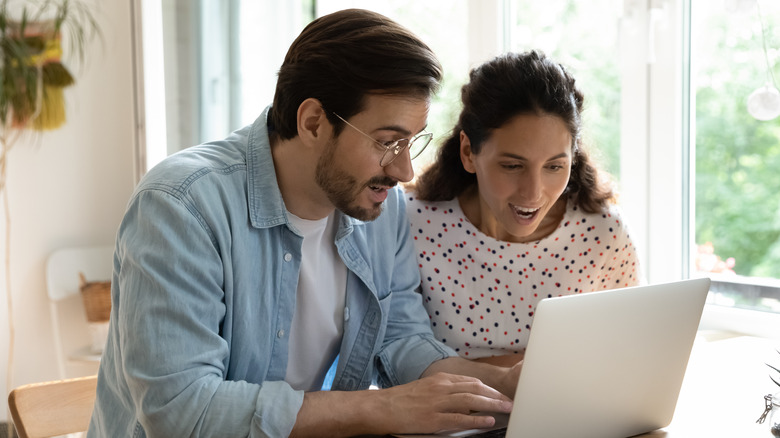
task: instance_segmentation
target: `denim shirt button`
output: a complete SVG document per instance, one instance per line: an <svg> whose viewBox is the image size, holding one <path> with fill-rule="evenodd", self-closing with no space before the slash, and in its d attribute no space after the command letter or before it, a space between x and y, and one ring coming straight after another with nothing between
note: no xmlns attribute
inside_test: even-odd
<svg viewBox="0 0 780 438"><path fill-rule="evenodd" d="M289 253L285 253L284 258L285 262L288 262L292 260L292 255Z"/></svg>
<svg viewBox="0 0 780 438"><path fill-rule="evenodd" d="M349 320L349 307L345 307L344 310L344 320L345 322Z"/></svg>
<svg viewBox="0 0 780 438"><path fill-rule="evenodd" d="M286 332L282 329L277 332L277 337L280 338L284 337L285 333Z"/></svg>

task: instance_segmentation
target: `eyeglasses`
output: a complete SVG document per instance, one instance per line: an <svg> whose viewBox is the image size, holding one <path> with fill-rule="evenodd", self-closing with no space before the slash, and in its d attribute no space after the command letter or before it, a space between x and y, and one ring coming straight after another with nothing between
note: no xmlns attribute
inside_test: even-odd
<svg viewBox="0 0 780 438"><path fill-rule="evenodd" d="M380 166L384 167L390 164L408 147L410 155L410 159L414 159L421 154L431 141L433 137L433 133L423 132L419 133L410 139L401 139L382 142L375 139L371 136L365 133L334 112L331 113L347 125L371 140L384 151L380 161Z"/></svg>

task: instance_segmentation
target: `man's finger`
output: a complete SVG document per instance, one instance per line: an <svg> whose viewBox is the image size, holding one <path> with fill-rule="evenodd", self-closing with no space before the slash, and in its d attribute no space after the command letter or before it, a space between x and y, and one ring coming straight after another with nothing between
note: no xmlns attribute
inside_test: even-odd
<svg viewBox="0 0 780 438"><path fill-rule="evenodd" d="M473 381L468 381L453 383L454 392L458 392L469 393L499 400L509 401L511 399L499 391L485 384L478 380Z"/></svg>
<svg viewBox="0 0 780 438"><path fill-rule="evenodd" d="M469 415L453 413L451 414L444 414L444 424L447 424L447 430L487 429L495 426L495 418L489 415Z"/></svg>
<svg viewBox="0 0 780 438"><path fill-rule="evenodd" d="M465 392L450 395L441 406L443 411L454 412L462 412L460 413L479 411L505 413L511 412L513 403L510 399L498 399Z"/></svg>

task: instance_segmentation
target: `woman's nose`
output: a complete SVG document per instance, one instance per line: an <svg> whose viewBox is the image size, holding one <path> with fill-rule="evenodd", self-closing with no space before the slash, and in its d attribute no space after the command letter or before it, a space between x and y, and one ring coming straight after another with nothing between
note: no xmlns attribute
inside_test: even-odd
<svg viewBox="0 0 780 438"><path fill-rule="evenodd" d="M542 191L542 186L541 175L533 171L523 175L523 176L518 183L518 190L523 200L530 203L538 201L541 197Z"/></svg>

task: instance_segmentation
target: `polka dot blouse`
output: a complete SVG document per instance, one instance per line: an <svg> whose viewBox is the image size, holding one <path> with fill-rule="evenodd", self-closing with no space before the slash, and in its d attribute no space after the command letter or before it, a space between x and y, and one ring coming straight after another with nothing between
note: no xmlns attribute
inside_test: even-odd
<svg viewBox="0 0 780 438"><path fill-rule="evenodd" d="M436 337L466 358L476 358L524 351L527 344L536 304L544 298L639 285L639 267L636 250L617 208L612 205L605 214L589 214L581 212L570 201L560 226L550 235L533 243L513 243L497 240L482 233L467 220L457 200L429 203L415 199L412 194L407 193L407 209L422 279L421 288L424 302Z"/></svg>

